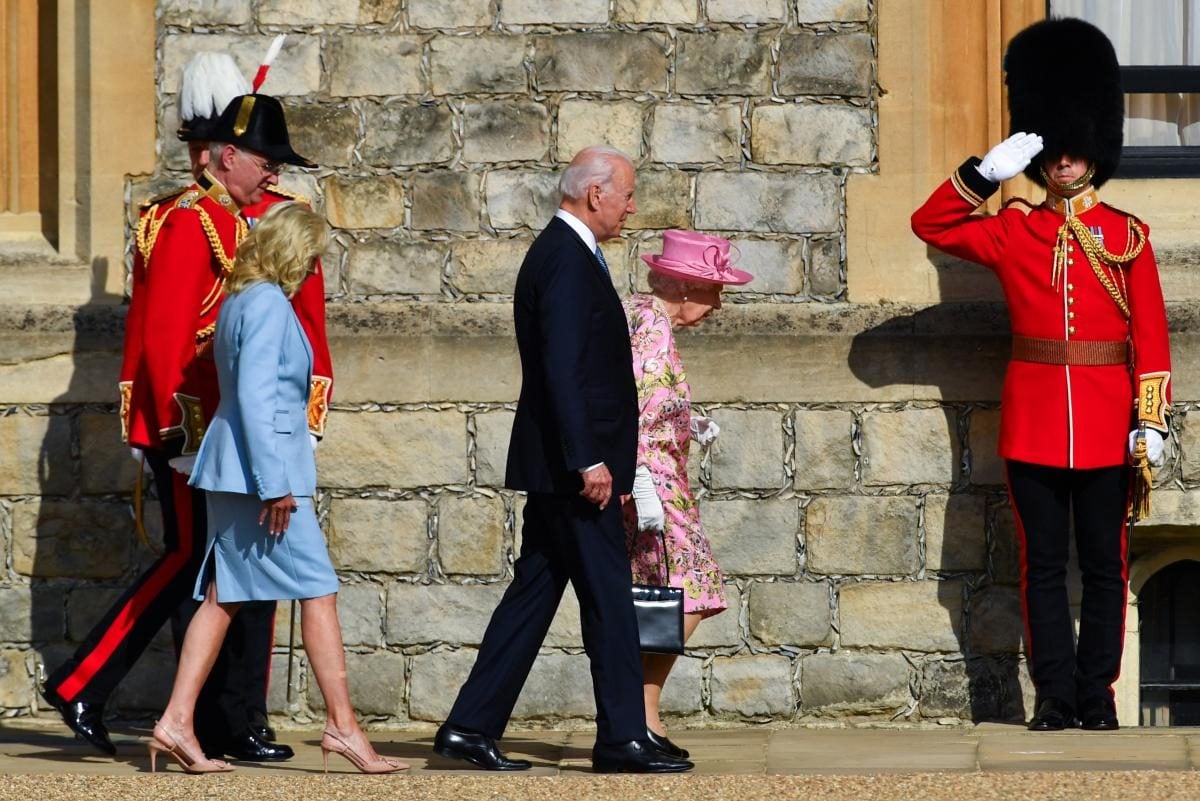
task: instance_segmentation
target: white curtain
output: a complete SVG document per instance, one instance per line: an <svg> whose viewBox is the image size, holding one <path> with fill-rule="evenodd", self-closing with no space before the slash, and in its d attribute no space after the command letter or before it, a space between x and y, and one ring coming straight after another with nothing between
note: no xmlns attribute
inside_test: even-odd
<svg viewBox="0 0 1200 801"><path fill-rule="evenodd" d="M1172 66L1200 64L1200 0L1050 0L1051 15L1077 17L1090 21L1106 33L1113 42L1120 64L1127 66ZM1138 94L1126 95L1125 145L1200 145L1200 97L1172 93L1156 95ZM1079 78L1086 81L1086 65L1081 65Z"/></svg>

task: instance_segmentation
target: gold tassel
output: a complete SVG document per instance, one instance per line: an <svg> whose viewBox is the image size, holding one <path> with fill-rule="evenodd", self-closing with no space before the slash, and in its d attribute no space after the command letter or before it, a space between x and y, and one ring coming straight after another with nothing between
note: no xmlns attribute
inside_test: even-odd
<svg viewBox="0 0 1200 801"><path fill-rule="evenodd" d="M1136 444L1132 458L1133 480L1130 515L1133 522L1138 522L1148 517L1151 510L1150 498L1152 486L1152 472L1148 457L1143 426L1136 440Z"/></svg>

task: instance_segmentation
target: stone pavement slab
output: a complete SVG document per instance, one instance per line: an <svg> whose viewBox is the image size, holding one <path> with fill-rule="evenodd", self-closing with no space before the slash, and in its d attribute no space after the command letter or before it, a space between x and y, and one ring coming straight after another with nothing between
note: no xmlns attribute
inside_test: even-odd
<svg viewBox="0 0 1200 801"><path fill-rule="evenodd" d="M981 771L1022 771L1045 770L1076 771L1103 770L1186 770L1195 768L1186 736L1167 734L1139 734L1137 729L1115 732L1057 732L1038 735L1026 734L1002 734L980 737L979 760Z"/></svg>
<svg viewBox="0 0 1200 801"><path fill-rule="evenodd" d="M978 769L977 754L980 738L972 734L970 729L950 731L934 730L878 730L844 729L814 731L793 729L774 732L770 740L766 769L767 774L874 774L953 771L973 771Z"/></svg>
<svg viewBox="0 0 1200 801"><path fill-rule="evenodd" d="M219 777L187 777L173 763L166 772L150 775L145 746L148 729L117 729L118 757L104 758L73 738L61 725L20 719L0 721L0 800L49 801L65 798L170 801L175 798L253 801L260 799L335 799L404 801L409 798L583 801L598 799L677 801L699 797L897 800L918 797L923 801L1030 798L1079 800L1200 798L1200 733L1187 729L1133 729L1112 733L1032 734L1017 726L993 725L929 728L784 728L750 727L671 731L672 739L691 751L698 769L687 776L651 777L598 776L589 772L593 731L516 731L502 743L508 753L531 759L536 767L522 775L485 773L431 754L433 730L379 730L369 733L379 752L409 762L411 770L400 776L362 777L342 758L330 759L330 775L323 775L318 729L283 731L280 739L296 748L295 760L273 764L237 763L237 772Z"/></svg>

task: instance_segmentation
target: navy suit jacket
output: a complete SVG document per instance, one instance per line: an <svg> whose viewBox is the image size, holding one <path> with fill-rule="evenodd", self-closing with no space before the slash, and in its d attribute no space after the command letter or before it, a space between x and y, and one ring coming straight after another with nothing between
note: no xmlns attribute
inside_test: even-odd
<svg viewBox="0 0 1200 801"><path fill-rule="evenodd" d="M514 296L514 318L522 368L522 385L510 443L505 484L508 488L540 493L575 494L583 487L579 470L603 461L613 476L613 495L630 493L636 463L638 406L627 320L615 289L593 253L564 221L555 217L532 244L519 271Z"/></svg>

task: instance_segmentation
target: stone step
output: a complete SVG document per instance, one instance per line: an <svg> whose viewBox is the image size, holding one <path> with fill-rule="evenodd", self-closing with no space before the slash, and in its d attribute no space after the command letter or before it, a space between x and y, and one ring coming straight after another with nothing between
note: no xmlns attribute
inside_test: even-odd
<svg viewBox="0 0 1200 801"><path fill-rule="evenodd" d="M4 284L3 302L8 305L80 305L96 301L93 291L93 272L88 264L62 264L30 262L9 263L0 259L0 279Z"/></svg>

